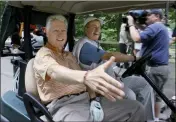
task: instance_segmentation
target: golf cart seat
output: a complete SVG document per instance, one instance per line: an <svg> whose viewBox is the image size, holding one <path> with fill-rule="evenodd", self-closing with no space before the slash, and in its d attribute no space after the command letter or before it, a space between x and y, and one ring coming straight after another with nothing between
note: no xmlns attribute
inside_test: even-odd
<svg viewBox="0 0 176 122"><path fill-rule="evenodd" d="M4 94L1 98L1 113L3 117L1 121L4 122L30 122L30 119L24 105L23 101L19 98L18 98L16 93L13 91L10 90L5 93ZM6 119L3 119L4 118ZM9 121L6 121L7 120Z"/></svg>
<svg viewBox="0 0 176 122"><path fill-rule="evenodd" d="M40 117L41 115L45 115L46 119L50 122L53 122L52 117L45 106L45 105L41 103L38 92L37 87L36 81L35 81L34 77L33 66L34 58L30 60L27 65L25 75L25 84L26 92L23 96L23 100L25 105L25 107L30 118L32 122L43 122L43 121Z"/></svg>
<svg viewBox="0 0 176 122"><path fill-rule="evenodd" d="M18 93L14 91L10 90L9 90L3 94L3 97L2 95L0 102L1 100L1 115L5 118L10 122L19 122L17 121L24 122L30 122L30 119L26 110L22 97L19 95L22 95L20 91L19 93L20 90L23 91L26 89L21 89L19 90L18 88ZM21 70L19 81L25 82L24 81L24 80L22 76L24 71L25 71L26 63L24 62L20 64L20 72ZM3 120L2 120L3 122L5 121Z"/></svg>

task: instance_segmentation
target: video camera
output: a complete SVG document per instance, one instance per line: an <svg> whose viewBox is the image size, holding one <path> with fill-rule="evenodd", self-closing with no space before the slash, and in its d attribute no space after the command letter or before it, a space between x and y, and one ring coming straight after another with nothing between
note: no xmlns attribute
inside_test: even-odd
<svg viewBox="0 0 176 122"><path fill-rule="evenodd" d="M124 14L124 16L122 18L122 22L127 24L128 26L128 22L126 21L128 21L126 16L129 15L131 15L134 19L135 22L139 24L145 24L147 13L147 11L145 10L132 10L134 11L130 11Z"/></svg>

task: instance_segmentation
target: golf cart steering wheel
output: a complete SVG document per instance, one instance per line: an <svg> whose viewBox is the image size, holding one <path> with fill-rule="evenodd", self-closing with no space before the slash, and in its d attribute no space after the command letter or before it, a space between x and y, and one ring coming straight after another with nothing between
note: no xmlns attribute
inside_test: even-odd
<svg viewBox="0 0 176 122"><path fill-rule="evenodd" d="M149 59L150 61L151 56L152 56L150 52L149 54L148 54L144 56L138 60L133 64L132 63L132 67L131 65L122 75L122 79L123 78L130 76L134 74L136 75L140 75L142 71L143 73L145 70L145 64L146 64Z"/></svg>

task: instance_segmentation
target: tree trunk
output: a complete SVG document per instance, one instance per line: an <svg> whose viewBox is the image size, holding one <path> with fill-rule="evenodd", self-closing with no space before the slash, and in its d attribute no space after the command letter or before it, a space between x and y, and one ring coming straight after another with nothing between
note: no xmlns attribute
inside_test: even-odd
<svg viewBox="0 0 176 122"><path fill-rule="evenodd" d="M117 29L117 42L119 42L119 37L120 29L122 18L122 14L120 13L117 20L117 27L116 25Z"/></svg>

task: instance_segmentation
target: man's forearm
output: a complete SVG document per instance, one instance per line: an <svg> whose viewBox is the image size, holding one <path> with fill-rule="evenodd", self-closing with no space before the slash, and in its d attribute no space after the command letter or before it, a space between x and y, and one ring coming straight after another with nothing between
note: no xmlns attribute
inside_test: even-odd
<svg viewBox="0 0 176 122"><path fill-rule="evenodd" d="M52 65L48 68L47 73L48 77L49 76L51 80L57 81L61 83L70 84L76 84L81 83L82 85L86 71L83 71L73 70L60 65Z"/></svg>
<svg viewBox="0 0 176 122"><path fill-rule="evenodd" d="M111 56L114 56L115 57L115 61L118 62L125 62L134 61L135 60L134 56L123 54L119 52L108 52L110 53L105 53L102 58L104 60L109 60Z"/></svg>
<svg viewBox="0 0 176 122"><path fill-rule="evenodd" d="M141 42L140 37L138 30L133 26L135 25L129 27L130 31L130 35L132 39L133 40L138 43L140 43Z"/></svg>

